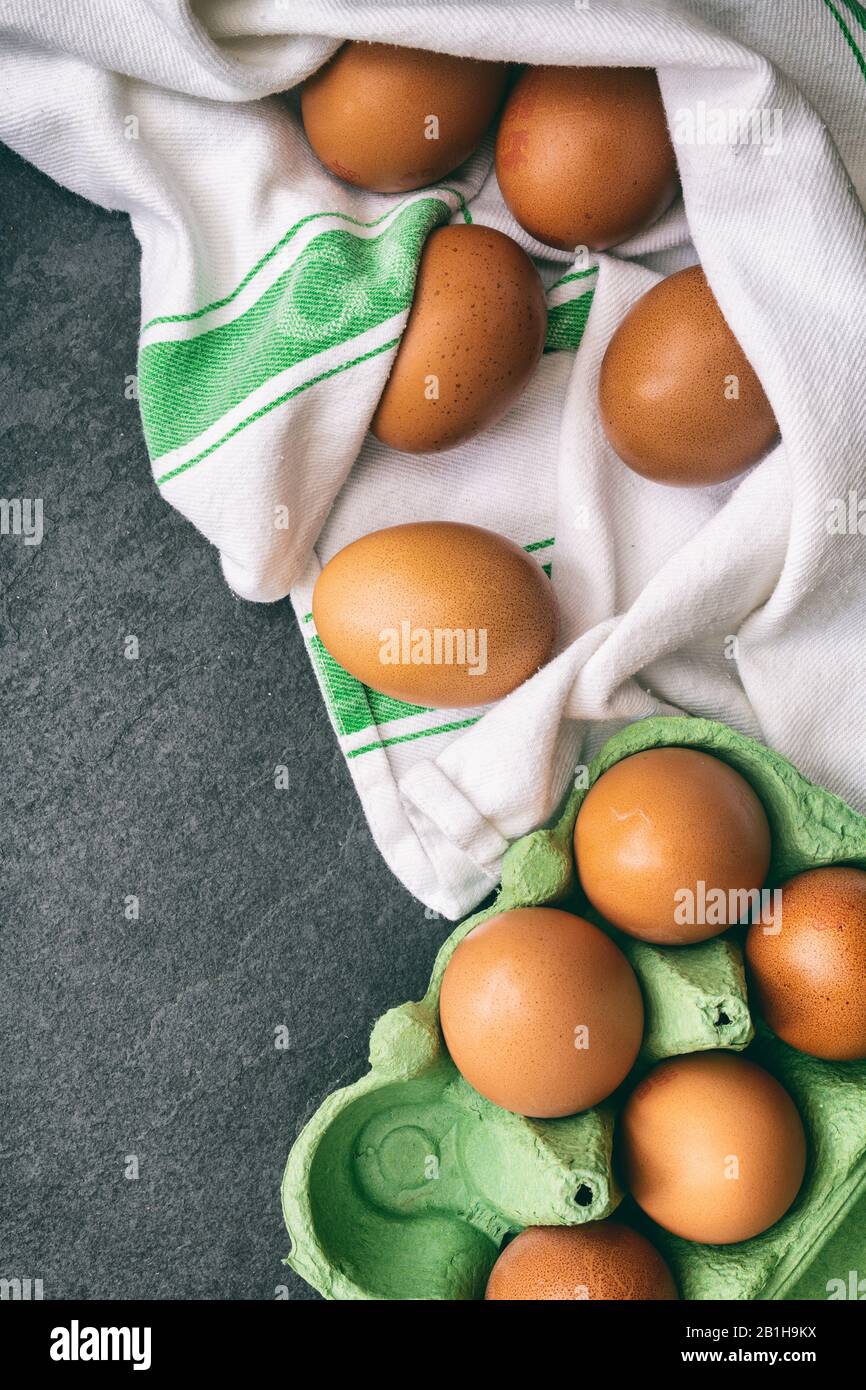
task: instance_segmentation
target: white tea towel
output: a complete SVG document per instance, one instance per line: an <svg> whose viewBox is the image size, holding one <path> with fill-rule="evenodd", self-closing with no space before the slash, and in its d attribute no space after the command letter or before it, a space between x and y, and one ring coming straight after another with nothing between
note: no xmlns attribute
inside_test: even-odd
<svg viewBox="0 0 866 1390"><path fill-rule="evenodd" d="M659 3L339 0L98 0L0 0L0 138L66 186L107 207L128 210L142 247L141 408L155 479L166 497L218 546L226 579L242 597L270 601L291 592L333 721L377 842L396 875L430 907L453 918L471 908L495 883L506 844L551 816L575 769L616 724L671 709L715 717L768 741L813 778L866 810L864 642L866 635L866 407L861 382L866 316L866 9L856 0L810 0ZM346 38L385 41L503 61L656 67L679 162L684 198L648 233L587 265L533 243L506 212L491 169L492 139L440 186L401 198L356 191L326 174L305 142L292 89ZM439 516L480 523L516 539L551 569L562 617L556 660L512 695L487 711L424 711L386 701L336 669L312 632L309 598L318 568L343 544L375 526ZM550 295L549 351L524 397L496 428L449 454L421 459L387 451L365 433L408 314L419 250L432 226L470 218L508 231L535 255ZM594 396L604 345L629 307L658 277L697 259L763 384L781 426L781 444L746 477L719 488L686 492L660 488L626 471L602 437Z"/></svg>

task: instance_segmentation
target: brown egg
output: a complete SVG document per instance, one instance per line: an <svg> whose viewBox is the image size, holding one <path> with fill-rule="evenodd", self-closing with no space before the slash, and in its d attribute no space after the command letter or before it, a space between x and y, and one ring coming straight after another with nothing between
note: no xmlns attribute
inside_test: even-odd
<svg viewBox="0 0 866 1390"><path fill-rule="evenodd" d="M678 193L677 168L655 72L649 68L531 67L522 74L508 99L500 124L496 148L496 172L502 195L518 223L539 241L569 251L582 245L600 251L626 240L656 221Z"/></svg>
<svg viewBox="0 0 866 1390"><path fill-rule="evenodd" d="M541 280L531 260L510 236L478 224L438 228L429 235L422 253L409 320L370 428L378 439L397 450L426 453L445 450L465 441L503 417L527 385L543 352L548 312Z"/></svg>
<svg viewBox="0 0 866 1390"><path fill-rule="evenodd" d="M707 486L727 481L746 470L765 454L779 433L775 417L758 378L726 322L699 265L676 273L660 282L638 300L611 338L602 362L599 381L599 403L604 433L623 463L643 477L673 486Z"/></svg>
<svg viewBox="0 0 866 1390"><path fill-rule="evenodd" d="M635 1200L659 1226L685 1239L719 1246L750 1239L777 1222L793 1203L803 1180L806 1158L806 1141L801 1119L791 1098L774 1076L750 1061L730 1052L714 1051L670 1059L656 1066L630 1096L620 1118L621 1157L625 1181Z"/></svg>
<svg viewBox="0 0 866 1390"><path fill-rule="evenodd" d="M609 1220L575 1227L529 1227L514 1238L503 1250L491 1271L485 1298L492 1301L587 1300L648 1301L675 1300L679 1297L670 1270L654 1247L640 1234L617 1222Z"/></svg>
<svg viewBox="0 0 866 1390"><path fill-rule="evenodd" d="M682 945L708 939L743 919L760 904L755 896L765 881L770 859L770 830L762 804L744 777L720 760L691 748L657 748L634 754L613 765L590 789L576 818L575 851L580 882L589 901L606 920L634 937L661 944Z"/></svg>
<svg viewBox="0 0 866 1390"><path fill-rule="evenodd" d="M857 868L840 866L811 870L794 877L781 889L781 920L765 926L757 922L749 930L746 953L759 1010L771 1029L793 1048L826 1060L866 1059L866 872Z"/></svg>
<svg viewBox="0 0 866 1390"><path fill-rule="evenodd" d="M569 913L547 907L509 910L477 926L459 943L444 972L440 998L440 1021L446 1045L459 1071L474 1089L504 1109L532 1117L558 1117L582 1111L604 1100L623 1080L636 1059L642 1038L644 1010L637 978L622 952L599 928Z"/></svg>
<svg viewBox="0 0 866 1390"><path fill-rule="evenodd" d="M330 61L306 80L301 92L301 111L306 134L314 151L326 167L341 179L372 191L395 192L410 190L435 182L462 163L474 151L497 112L508 72L505 65L379 43L347 42Z"/></svg>
<svg viewBox="0 0 866 1390"><path fill-rule="evenodd" d="M426 706L452 708L471 707L501 698L535 673L550 657L556 630L556 610L551 585L540 566L518 546L491 531L461 523L431 522L400 525L367 534L339 551L322 570L314 588L312 610L319 638L336 661L365 684L394 698Z"/></svg>

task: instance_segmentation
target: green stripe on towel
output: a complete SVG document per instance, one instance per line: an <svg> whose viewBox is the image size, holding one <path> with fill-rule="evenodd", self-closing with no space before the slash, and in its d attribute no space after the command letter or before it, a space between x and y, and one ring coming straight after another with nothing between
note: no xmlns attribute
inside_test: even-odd
<svg viewBox="0 0 866 1390"><path fill-rule="evenodd" d="M230 322L192 337L146 344L139 354L139 388L143 423L151 459L156 459L196 438L269 380L294 365L351 339L404 311L411 303L418 259L423 242L432 227L450 215L450 206L434 198L411 203L377 238L364 239L345 229L326 231L317 236L251 307Z"/></svg>

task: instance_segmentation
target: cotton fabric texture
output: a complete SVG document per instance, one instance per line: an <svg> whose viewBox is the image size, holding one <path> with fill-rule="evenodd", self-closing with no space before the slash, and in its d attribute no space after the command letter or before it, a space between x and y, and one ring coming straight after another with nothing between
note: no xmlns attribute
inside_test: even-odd
<svg viewBox="0 0 866 1390"><path fill-rule="evenodd" d="M0 7L0 138L60 183L102 206L128 212L142 249L139 386L144 433L160 492L218 547L225 579L246 600L292 598L334 727L378 846L400 880L433 911L460 917L495 887L507 843L550 817L588 756L615 727L647 715L680 711L719 719L779 750L808 775L865 811L866 397L861 387L866 323L866 10L853 0L655 4L306 0L77 0L5 0ZM294 88L347 38L383 41L502 61L657 67L685 195L649 232L587 263L540 246L519 229L503 204L492 168L492 139L441 185L402 197L359 192L328 175L305 142ZM384 524L440 518L479 523L513 538L549 567L562 618L557 654L548 667L492 709L420 711L377 696L333 665L315 636L309 610L318 569L345 543ZM506 230L535 257L550 296L548 350L527 393L496 428L443 456L411 457L382 448L366 432L410 309L417 258L431 228L461 218ZM699 259L727 319L760 377L781 427L781 443L747 475L719 488L691 491L663 489L626 471L604 440L595 403L598 368L609 337L630 307L659 277ZM715 143L708 132L735 113L765 113L765 140Z"/></svg>

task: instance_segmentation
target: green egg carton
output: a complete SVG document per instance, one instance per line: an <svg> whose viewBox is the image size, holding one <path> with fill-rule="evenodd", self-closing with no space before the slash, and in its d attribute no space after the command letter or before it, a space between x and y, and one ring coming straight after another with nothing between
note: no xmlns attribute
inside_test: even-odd
<svg viewBox="0 0 866 1390"><path fill-rule="evenodd" d="M650 946L609 930L629 957L641 984L646 1010L645 1042L631 1077L604 1105L570 1118L535 1120L511 1114L486 1101L461 1078L445 1049L437 1017L441 977L454 948L475 925L506 909L549 904L594 917L576 883L572 845L575 819L588 787L615 762L644 749L674 745L698 748L728 762L748 780L764 804L774 838L769 887L808 868L843 862L866 868L866 821L837 798L803 779L785 758L717 723L692 718L653 718L629 726L606 743L553 825L515 841L504 858L500 890L493 905L460 924L439 950L425 997L389 1010L372 1029L369 1073L328 1097L303 1129L290 1152L282 1184L283 1212L293 1247L285 1262L329 1299L480 1299L504 1239L529 1225L573 1225L605 1218L623 1201L613 1158L614 1124L620 1101L647 1066L664 1057L717 1048L744 1049L783 1082L799 1107L809 1138L809 1164L800 1196L781 1222L754 1240L720 1248L687 1243L657 1229L628 1203L627 1211L665 1254L685 1299L828 1297L809 1285L809 1272L825 1244L840 1268L827 1277L845 1281L859 1267L866 1278L866 1062L831 1064L796 1053L759 1026L757 1038L748 1006L742 956L736 930L698 945L679 948Z"/></svg>

